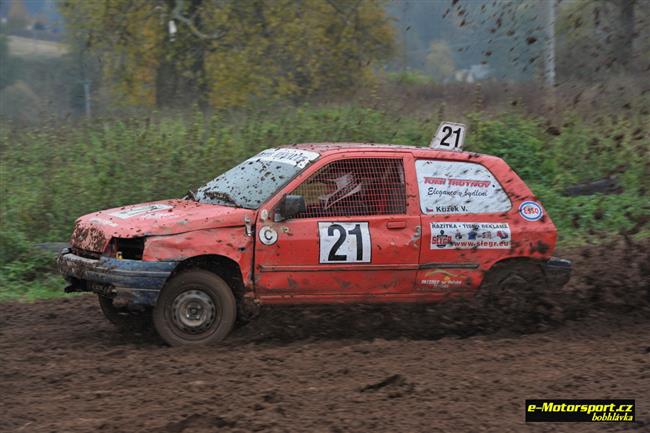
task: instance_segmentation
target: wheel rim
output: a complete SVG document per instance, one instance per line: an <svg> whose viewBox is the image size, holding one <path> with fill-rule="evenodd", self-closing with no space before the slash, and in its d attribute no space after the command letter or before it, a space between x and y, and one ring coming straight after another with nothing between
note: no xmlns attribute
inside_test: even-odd
<svg viewBox="0 0 650 433"><path fill-rule="evenodd" d="M177 295L171 305L172 321L175 327L185 333L192 334L200 334L211 328L217 320L217 308L212 298L206 292L199 290L188 290Z"/></svg>
<svg viewBox="0 0 650 433"><path fill-rule="evenodd" d="M500 307L510 310L518 310L524 303L524 296L528 288L527 280L519 275L509 275L499 284L496 302Z"/></svg>

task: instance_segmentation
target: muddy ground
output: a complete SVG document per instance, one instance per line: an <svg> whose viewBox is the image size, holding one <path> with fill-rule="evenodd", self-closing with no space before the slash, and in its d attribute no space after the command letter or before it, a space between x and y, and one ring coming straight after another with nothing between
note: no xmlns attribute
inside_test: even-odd
<svg viewBox="0 0 650 433"><path fill-rule="evenodd" d="M250 431L333 432L577 432L650 431L650 316L648 284L649 244L620 243L604 248L590 248L566 252L576 260L577 272L566 291L552 296L553 310L525 326L505 322L499 325L467 305L398 307L296 308L269 310L254 322L236 331L224 345L194 349L165 347L155 335L121 333L104 320L92 295L28 304L0 303L0 432L246 432ZM524 424L524 399L530 398L636 398L638 423L633 424Z"/></svg>

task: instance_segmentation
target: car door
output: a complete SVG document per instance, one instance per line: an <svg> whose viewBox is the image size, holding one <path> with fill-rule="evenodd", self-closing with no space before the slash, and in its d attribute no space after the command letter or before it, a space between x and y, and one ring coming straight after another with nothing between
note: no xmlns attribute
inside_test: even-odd
<svg viewBox="0 0 650 433"><path fill-rule="evenodd" d="M491 171L481 163L455 160L417 158L415 162L423 235L421 247L420 265L416 285L416 291L443 295L474 290L480 284L486 264L509 256L512 246L512 228L509 223L508 213L512 207L509 197Z"/></svg>
<svg viewBox="0 0 650 433"><path fill-rule="evenodd" d="M404 161L412 157L406 153L374 152L372 157L352 154L336 155L319 161L299 183L290 184L280 195L303 196L306 204L303 211L287 220L276 222L262 210L256 225L258 236L255 253L255 289L260 297L290 300L298 295L309 299L321 294L335 300L353 295L370 297L391 294L412 292L419 258L419 215L414 198L407 196L407 180L414 177L405 172L405 167L413 167Z"/></svg>

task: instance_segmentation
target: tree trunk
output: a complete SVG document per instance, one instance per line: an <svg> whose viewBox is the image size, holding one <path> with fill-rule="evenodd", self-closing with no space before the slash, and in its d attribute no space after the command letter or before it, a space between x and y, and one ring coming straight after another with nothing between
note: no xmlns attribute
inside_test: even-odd
<svg viewBox="0 0 650 433"><path fill-rule="evenodd" d="M619 45L617 48L617 57L625 72L629 72L633 69L634 63L634 53L633 46L635 35L635 16L634 9L636 0L618 0L617 5L619 9L618 30L618 38Z"/></svg>

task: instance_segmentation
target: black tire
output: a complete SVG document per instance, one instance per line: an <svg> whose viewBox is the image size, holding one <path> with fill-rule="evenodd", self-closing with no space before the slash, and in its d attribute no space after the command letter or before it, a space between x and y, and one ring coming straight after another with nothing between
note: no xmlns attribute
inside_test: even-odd
<svg viewBox="0 0 650 433"><path fill-rule="evenodd" d="M489 271L479 289L477 297L485 315L494 325L505 325L520 329L541 322L547 316L549 311L545 301L545 295L548 289L548 285L542 270L539 265L529 262L513 262L511 263L497 264Z"/></svg>
<svg viewBox="0 0 650 433"><path fill-rule="evenodd" d="M222 278L208 271L202 270L190 270L181 273L172 278L162 290L153 313L154 326L162 339L171 346L192 345L201 345L213 343L223 340L231 331L235 322L237 314L237 305L232 290Z"/></svg>
<svg viewBox="0 0 650 433"><path fill-rule="evenodd" d="M150 329L152 325L152 314L150 308L139 311L130 310L126 308L118 308L113 303L113 299L98 294L98 299L101 311L104 315L112 324L121 329L131 331L145 331Z"/></svg>

